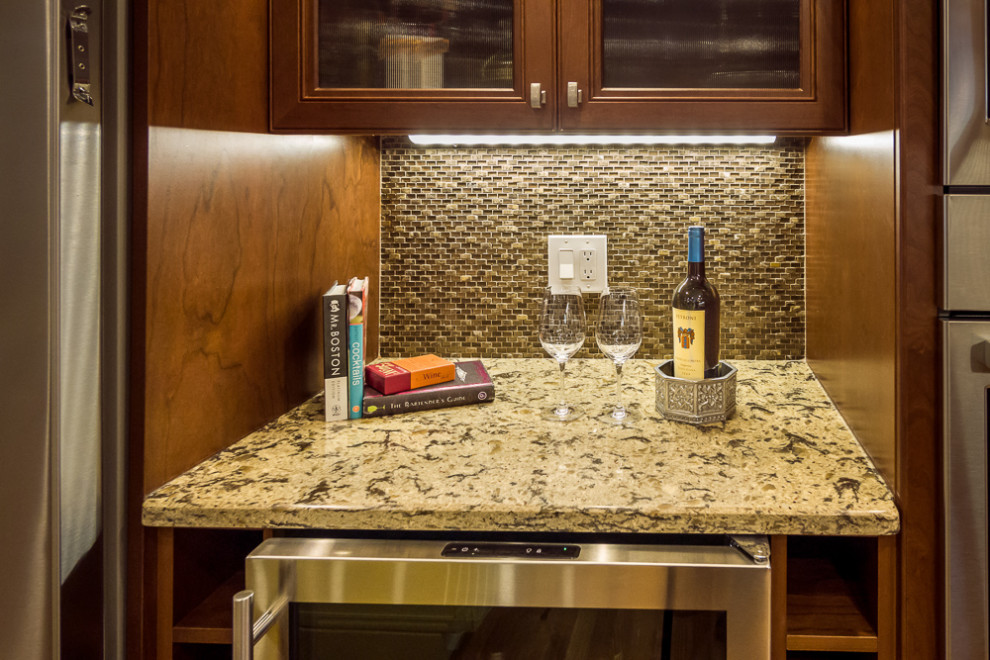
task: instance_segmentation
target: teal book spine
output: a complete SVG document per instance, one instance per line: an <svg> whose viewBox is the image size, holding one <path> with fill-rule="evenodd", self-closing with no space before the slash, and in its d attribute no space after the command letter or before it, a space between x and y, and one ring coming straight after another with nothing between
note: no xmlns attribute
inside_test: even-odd
<svg viewBox="0 0 990 660"><path fill-rule="evenodd" d="M369 284L369 278L351 278L347 286L348 302L348 319L349 323L348 338L348 399L349 409L348 418L353 419L362 418L363 391L364 387L365 347L365 325Z"/></svg>
<svg viewBox="0 0 990 660"><path fill-rule="evenodd" d="M363 324L350 324L349 331L348 360L349 364L349 418L357 419L362 417L362 408L364 389L364 357L363 334Z"/></svg>

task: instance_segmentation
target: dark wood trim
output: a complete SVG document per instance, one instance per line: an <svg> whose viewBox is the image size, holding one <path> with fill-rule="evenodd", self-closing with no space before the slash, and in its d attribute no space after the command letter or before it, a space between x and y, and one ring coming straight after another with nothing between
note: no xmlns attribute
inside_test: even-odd
<svg viewBox="0 0 990 660"><path fill-rule="evenodd" d="M771 536L771 660L787 660L787 590L788 566L787 537L781 535Z"/></svg>
<svg viewBox="0 0 990 660"><path fill-rule="evenodd" d="M877 547L877 576L876 599L878 650L878 660L895 660L897 654L897 536L886 536L878 538Z"/></svg>
<svg viewBox="0 0 990 660"><path fill-rule="evenodd" d="M128 420L126 508L127 565L125 646L128 658L143 658L153 660L155 589L153 574L144 572L148 564L147 533L141 522L141 507L144 496L144 472L145 454L143 441L145 365L144 359L145 331L144 316L134 310L143 310L146 303L146 226L143 220L147 214L148 114L148 6L145 0L132 3L131 20L131 65L130 78L131 100L130 132L131 152L130 248L128 293L130 310L129 319Z"/></svg>
<svg viewBox="0 0 990 660"><path fill-rule="evenodd" d="M155 659L160 660L169 660L172 656L172 630L174 619L174 532L169 528L162 528L154 531L155 554L152 569L155 574L156 599L155 618Z"/></svg>
<svg viewBox="0 0 990 660"><path fill-rule="evenodd" d="M898 92L899 164L897 310L897 435L898 441L897 488L903 528L899 539L899 656L919 660L941 658L939 553L940 457L939 447L940 391L936 281L940 183L939 108L939 3L923 0L904 0L896 3L898 72L895 79Z"/></svg>

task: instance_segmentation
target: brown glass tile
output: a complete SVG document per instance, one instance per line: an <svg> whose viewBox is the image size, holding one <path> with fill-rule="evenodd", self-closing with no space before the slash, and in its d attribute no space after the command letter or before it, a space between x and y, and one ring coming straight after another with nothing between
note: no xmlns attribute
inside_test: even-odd
<svg viewBox="0 0 990 660"><path fill-rule="evenodd" d="M381 354L392 357L431 352L452 357L543 357L536 333L539 297L546 280L546 237L551 234L604 233L608 238L609 283L638 287L644 300L646 336L638 357L663 358L672 355L669 298L686 271L686 229L692 223L707 227L707 269L722 298L722 357L728 359L798 359L804 357L804 142L784 139L771 146L723 146L425 148L411 146L405 138L382 138ZM589 337L579 357L597 355L592 329L598 296L588 294Z"/></svg>

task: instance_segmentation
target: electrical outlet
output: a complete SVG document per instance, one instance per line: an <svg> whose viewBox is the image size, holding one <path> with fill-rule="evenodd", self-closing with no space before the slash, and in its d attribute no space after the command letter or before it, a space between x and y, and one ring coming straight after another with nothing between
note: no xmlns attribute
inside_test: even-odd
<svg viewBox="0 0 990 660"><path fill-rule="evenodd" d="M603 291L607 286L607 237L603 235L554 235L548 237L548 285L570 284L579 286L582 292L595 293Z"/></svg>
<svg viewBox="0 0 990 660"><path fill-rule="evenodd" d="M590 282L597 279L597 252L595 248L588 247L580 250L580 277L582 281Z"/></svg>

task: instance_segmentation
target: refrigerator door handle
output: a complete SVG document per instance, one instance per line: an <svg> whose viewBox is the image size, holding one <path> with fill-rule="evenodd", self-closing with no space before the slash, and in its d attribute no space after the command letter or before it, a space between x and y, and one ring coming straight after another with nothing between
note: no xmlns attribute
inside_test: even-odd
<svg viewBox="0 0 990 660"><path fill-rule="evenodd" d="M79 5L73 9L68 21L70 65L69 79L73 98L89 105L94 106L94 99L91 92L90 61L89 52L89 19L92 12L87 5Z"/></svg>

